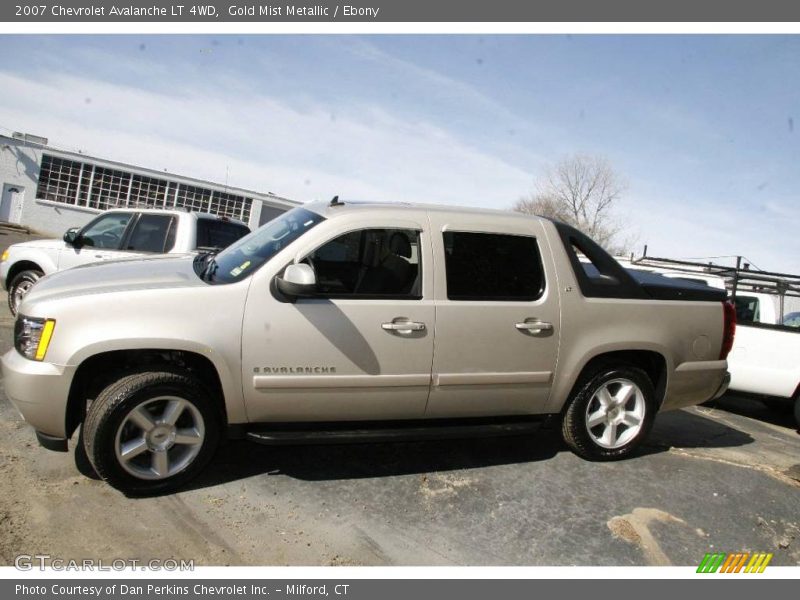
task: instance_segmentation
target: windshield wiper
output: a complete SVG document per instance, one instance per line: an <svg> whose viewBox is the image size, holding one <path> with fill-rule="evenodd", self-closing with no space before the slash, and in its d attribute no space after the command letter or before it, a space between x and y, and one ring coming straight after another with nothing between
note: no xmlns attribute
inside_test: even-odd
<svg viewBox="0 0 800 600"><path fill-rule="evenodd" d="M218 265L214 257L210 255L205 255L208 259L200 275L203 280L211 282L215 273L218 268Z"/></svg>
<svg viewBox="0 0 800 600"><path fill-rule="evenodd" d="M193 259L193 268L199 277L203 279L207 268L209 259L214 255L207 252L198 252Z"/></svg>
<svg viewBox="0 0 800 600"><path fill-rule="evenodd" d="M196 254L193 260L193 266L197 272L198 269L198 264L202 262L203 263L211 256L207 253L202 252L197 254ZM204 267L206 265L203 265L203 269Z"/></svg>

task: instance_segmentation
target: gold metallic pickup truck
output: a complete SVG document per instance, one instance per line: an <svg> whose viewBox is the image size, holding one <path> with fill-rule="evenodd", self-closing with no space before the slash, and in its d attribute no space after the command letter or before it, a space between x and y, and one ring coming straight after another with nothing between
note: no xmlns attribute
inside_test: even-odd
<svg viewBox="0 0 800 600"><path fill-rule="evenodd" d="M68 438L81 427L79 442L100 477L128 494L163 493L181 487L210 461L222 436L242 437L265 444L324 443L530 433L544 417L557 417L569 448L590 461L627 457L646 437L657 412L704 402L725 392L728 380L726 357L733 339L735 317L722 290L671 280L638 282L593 241L571 227L545 219L506 212L434 206L343 202L336 200L294 208L213 257L158 257L85 266L43 277L22 301L15 329L15 347L1 359L6 393L47 448L66 451Z"/></svg>

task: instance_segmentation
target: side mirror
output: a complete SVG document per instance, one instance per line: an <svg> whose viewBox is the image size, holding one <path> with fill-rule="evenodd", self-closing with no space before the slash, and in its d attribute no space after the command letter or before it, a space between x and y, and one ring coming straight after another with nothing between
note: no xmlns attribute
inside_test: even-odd
<svg viewBox="0 0 800 600"><path fill-rule="evenodd" d="M302 263L289 265L285 270L283 276L276 278L277 287L279 291L290 298L315 296L317 290L317 286L315 272L311 266L307 264Z"/></svg>
<svg viewBox="0 0 800 600"><path fill-rule="evenodd" d="M79 246L79 232L80 228L74 227L67 230L63 236L63 240L69 245L77 247Z"/></svg>

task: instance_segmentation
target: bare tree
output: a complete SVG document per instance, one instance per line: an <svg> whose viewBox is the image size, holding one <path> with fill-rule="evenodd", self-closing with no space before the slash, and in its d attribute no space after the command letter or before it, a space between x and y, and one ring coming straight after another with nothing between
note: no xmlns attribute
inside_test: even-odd
<svg viewBox="0 0 800 600"><path fill-rule="evenodd" d="M628 245L629 241L620 242L616 239L623 229L620 221L615 214L615 209L627 188L626 182L614 171L607 159L598 156L574 155L563 159L547 170L537 185L534 193L517 201L513 206L514 211L556 219L576 227L610 250L620 251L619 244Z"/></svg>

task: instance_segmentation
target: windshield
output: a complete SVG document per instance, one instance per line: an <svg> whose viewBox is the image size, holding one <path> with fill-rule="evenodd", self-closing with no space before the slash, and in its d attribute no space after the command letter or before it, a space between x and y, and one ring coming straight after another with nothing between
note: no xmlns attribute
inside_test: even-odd
<svg viewBox="0 0 800 600"><path fill-rule="evenodd" d="M798 328L800 328L800 312L792 312L785 316L783 321L783 325Z"/></svg>
<svg viewBox="0 0 800 600"><path fill-rule="evenodd" d="M275 255L323 220L322 216L301 207L297 207L270 221L252 233L242 238L214 257L203 263L196 261L196 268L200 277L211 283L231 283L242 279L254 272Z"/></svg>

